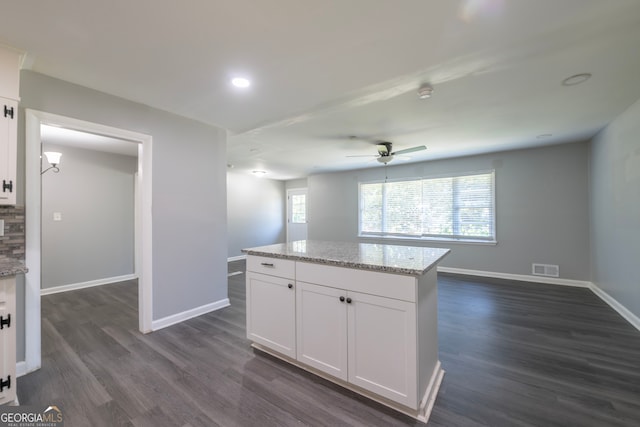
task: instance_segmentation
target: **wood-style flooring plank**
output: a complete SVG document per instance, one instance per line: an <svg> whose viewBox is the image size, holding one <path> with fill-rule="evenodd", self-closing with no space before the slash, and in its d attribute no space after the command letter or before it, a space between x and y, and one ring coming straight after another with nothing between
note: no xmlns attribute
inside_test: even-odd
<svg viewBox="0 0 640 427"><path fill-rule="evenodd" d="M245 335L245 274L228 277L231 306L143 336L137 329L137 283L132 281L42 297L43 369L18 379L18 394L22 404L58 404L63 408L66 426L183 426L418 426L419 422L268 355L251 349ZM640 333L587 289L440 274L439 279L439 353L446 373L430 419L429 426L464 427L495 426L640 426ZM245 271L245 261L229 262L229 272Z"/></svg>

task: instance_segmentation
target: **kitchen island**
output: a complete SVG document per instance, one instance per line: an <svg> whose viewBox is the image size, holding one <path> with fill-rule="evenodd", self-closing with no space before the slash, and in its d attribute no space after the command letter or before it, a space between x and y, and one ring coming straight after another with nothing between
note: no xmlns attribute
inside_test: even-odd
<svg viewBox="0 0 640 427"><path fill-rule="evenodd" d="M437 314L437 265L449 249L357 243L304 240L295 242L245 249L247 255L247 336L252 346L420 420L426 422L434 403L444 372L438 359Z"/></svg>

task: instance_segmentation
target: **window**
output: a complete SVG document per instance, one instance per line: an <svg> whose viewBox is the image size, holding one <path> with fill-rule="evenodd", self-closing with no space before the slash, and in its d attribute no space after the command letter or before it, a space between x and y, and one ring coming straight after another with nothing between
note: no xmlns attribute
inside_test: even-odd
<svg viewBox="0 0 640 427"><path fill-rule="evenodd" d="M360 183L359 209L359 235L366 236L400 237L472 241L495 241L495 204L494 171L466 175L429 178L409 179L400 181Z"/></svg>
<svg viewBox="0 0 640 427"><path fill-rule="evenodd" d="M306 194L292 194L290 199L291 207L291 213L290 217L292 223L306 223Z"/></svg>

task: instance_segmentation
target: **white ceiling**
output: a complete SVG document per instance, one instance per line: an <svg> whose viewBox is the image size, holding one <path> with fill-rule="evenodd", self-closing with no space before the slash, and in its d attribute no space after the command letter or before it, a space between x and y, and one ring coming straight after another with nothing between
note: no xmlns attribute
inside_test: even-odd
<svg viewBox="0 0 640 427"><path fill-rule="evenodd" d="M150 0L60 0L56 1L0 0L0 42L26 52L25 68L228 129L228 162L238 170L267 169L269 178L288 179L324 171L369 167L376 164L350 155L376 154L372 140L391 140L396 150L426 144L429 150L411 154L412 162L573 141L590 137L640 97L640 1L634 0L322 0L217 0L177 2ZM586 71L594 76L582 85L562 87L563 78ZM254 84L242 91L229 85L231 76L246 75ZM436 89L431 99L419 100L415 90L426 81Z"/></svg>

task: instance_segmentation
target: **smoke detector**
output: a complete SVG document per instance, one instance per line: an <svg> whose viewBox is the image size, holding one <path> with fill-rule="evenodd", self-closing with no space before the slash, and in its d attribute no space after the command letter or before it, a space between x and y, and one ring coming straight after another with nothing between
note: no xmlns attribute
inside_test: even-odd
<svg viewBox="0 0 640 427"><path fill-rule="evenodd" d="M417 92L419 99L425 99L430 98L434 90L432 86L429 84L423 84L418 90Z"/></svg>

